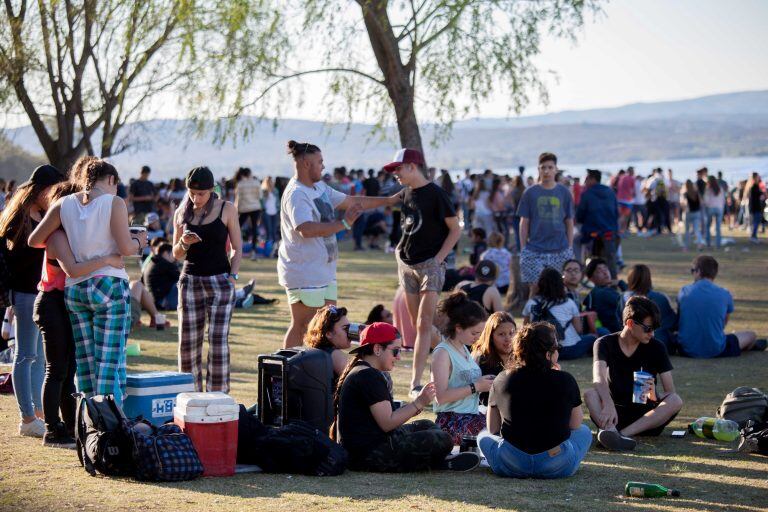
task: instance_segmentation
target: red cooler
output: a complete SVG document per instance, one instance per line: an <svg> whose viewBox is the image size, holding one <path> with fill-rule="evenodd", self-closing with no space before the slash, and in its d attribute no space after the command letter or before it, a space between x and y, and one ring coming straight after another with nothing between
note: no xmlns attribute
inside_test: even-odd
<svg viewBox="0 0 768 512"><path fill-rule="evenodd" d="M238 436L238 425L239 407L229 395L220 392L196 393L182 393L177 396L176 405L174 409L174 421L190 438L197 452L204 469L203 476L232 476L235 472Z"/></svg>

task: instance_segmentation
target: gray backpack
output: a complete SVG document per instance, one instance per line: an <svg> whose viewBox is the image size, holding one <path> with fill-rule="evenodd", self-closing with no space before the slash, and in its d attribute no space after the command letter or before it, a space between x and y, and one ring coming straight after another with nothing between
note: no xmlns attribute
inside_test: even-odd
<svg viewBox="0 0 768 512"><path fill-rule="evenodd" d="M739 428L743 428L749 420L759 423L768 419L768 396L756 388L744 387L738 387L727 395L717 411L717 417L734 421L739 424Z"/></svg>

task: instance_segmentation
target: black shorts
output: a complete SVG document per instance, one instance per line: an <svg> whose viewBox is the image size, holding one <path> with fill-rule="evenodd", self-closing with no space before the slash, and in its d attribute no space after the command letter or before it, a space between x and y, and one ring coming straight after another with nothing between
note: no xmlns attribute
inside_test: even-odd
<svg viewBox="0 0 768 512"><path fill-rule="evenodd" d="M661 402L648 399L646 404L638 404L634 403L626 404L615 404L618 417L617 428L620 431L631 424L635 422L648 412L656 408ZM636 435L649 436L659 436L663 430L677 415L677 412L662 425L640 433Z"/></svg>

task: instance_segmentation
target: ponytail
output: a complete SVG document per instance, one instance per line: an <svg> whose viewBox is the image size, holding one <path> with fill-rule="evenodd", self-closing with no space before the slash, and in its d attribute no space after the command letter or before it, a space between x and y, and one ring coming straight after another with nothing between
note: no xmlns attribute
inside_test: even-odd
<svg viewBox="0 0 768 512"><path fill-rule="evenodd" d="M369 354L363 354L363 352L367 352L366 348L371 347L372 350L372 344L367 347L362 347L360 351L354 355L353 359L351 359L338 379L333 398L333 416L334 418L329 430L329 437L334 441L338 441L337 437L338 417L338 410L341 392L342 387L348 375L355 366L361 361L363 356Z"/></svg>

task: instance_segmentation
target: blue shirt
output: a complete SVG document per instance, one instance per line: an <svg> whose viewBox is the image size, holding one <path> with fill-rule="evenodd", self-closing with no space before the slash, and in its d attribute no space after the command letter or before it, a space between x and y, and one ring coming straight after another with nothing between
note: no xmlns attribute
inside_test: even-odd
<svg viewBox="0 0 768 512"><path fill-rule="evenodd" d="M525 190L521 198L517 211L518 216L529 219L529 238L525 247L530 251L542 253L551 253L563 251L568 248L568 242L565 223L567 219L573 218L573 201L570 191L562 185L556 184L554 188L548 190L540 185L535 185Z"/></svg>
<svg viewBox="0 0 768 512"><path fill-rule="evenodd" d="M726 316L734 311L733 299L729 291L716 285L708 279L702 279L694 283L686 286L681 289L678 296L679 312L679 323L678 340L685 355L697 358L709 358L718 356L725 348L725 330Z"/></svg>

